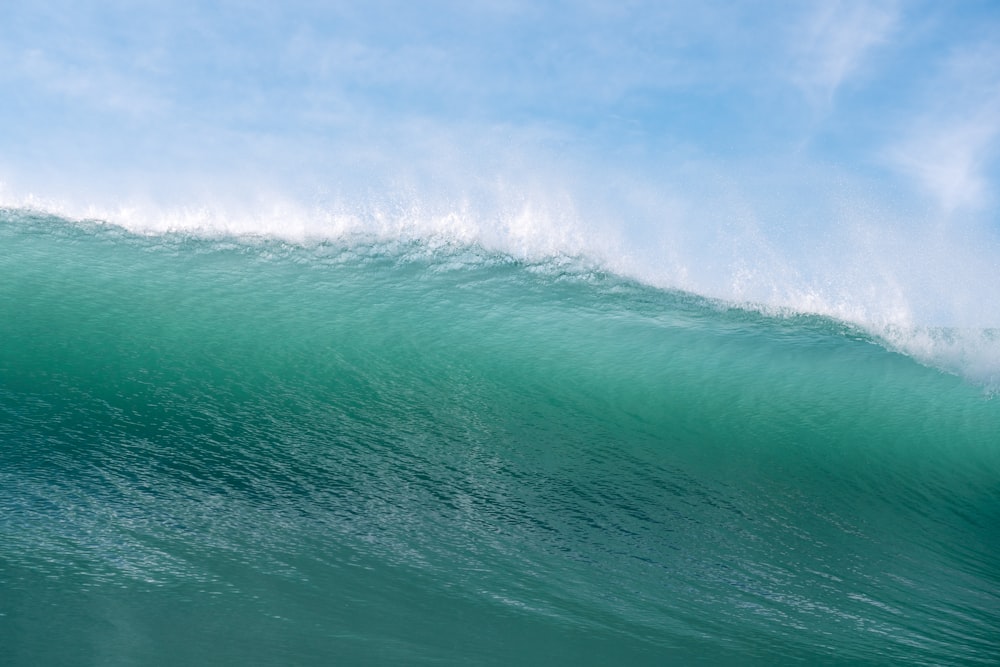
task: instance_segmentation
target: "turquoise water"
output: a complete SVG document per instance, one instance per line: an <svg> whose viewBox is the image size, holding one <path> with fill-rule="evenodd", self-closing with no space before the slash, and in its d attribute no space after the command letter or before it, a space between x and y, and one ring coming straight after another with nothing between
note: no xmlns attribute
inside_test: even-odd
<svg viewBox="0 0 1000 667"><path fill-rule="evenodd" d="M444 242L346 240L295 246L272 240L133 235L116 228L9 210L0 213L0 659L3 665L656 664L998 664L1000 656L1000 402L979 384L917 363L855 327L818 317L774 317L632 282L570 259L528 262Z"/></svg>

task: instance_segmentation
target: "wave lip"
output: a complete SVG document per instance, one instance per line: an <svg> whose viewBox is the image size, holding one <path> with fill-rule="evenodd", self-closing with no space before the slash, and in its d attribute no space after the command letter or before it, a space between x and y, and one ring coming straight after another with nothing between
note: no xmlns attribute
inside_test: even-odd
<svg viewBox="0 0 1000 667"><path fill-rule="evenodd" d="M501 256L519 262L610 273L661 289L677 289L777 317L813 313L858 326L892 349L940 370L962 376L993 395L1000 385L1000 345L990 309L990 281L952 280L929 290L933 277L913 275L913 268L897 261L888 265L873 257L873 271L861 270L857 256L841 269L842 260L851 256L850 248L822 261L835 269L805 270L757 242L726 258L704 243L682 254L683 247L643 247L625 229L588 225L568 201L541 205L529 200L484 208L469 202L457 207L448 202L433 207L400 198L383 203L333 207L304 207L286 199L238 213L210 207L156 209L137 205L115 209L80 208L29 199L18 202L23 207L3 209L6 224L29 218L42 225L110 225L140 236L188 238L256 244L274 241L305 247L327 244L346 247L408 247L433 252L470 252L476 256ZM958 307L957 303L980 303L986 308ZM982 267L974 262L969 270L979 275ZM940 319L956 321L952 324L934 324ZM966 316L970 311L981 311L975 318ZM879 256L892 255L884 246ZM55 217L48 210L63 211Z"/></svg>

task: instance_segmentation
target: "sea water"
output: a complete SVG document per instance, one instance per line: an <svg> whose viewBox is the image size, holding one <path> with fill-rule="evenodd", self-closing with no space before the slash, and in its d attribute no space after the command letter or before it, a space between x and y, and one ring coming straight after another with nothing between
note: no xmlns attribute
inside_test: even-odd
<svg viewBox="0 0 1000 667"><path fill-rule="evenodd" d="M175 232L136 234L114 226L13 209L0 214L0 665L667 664L997 664L1000 652L1000 411L989 369L977 374L974 358L960 368L909 353L900 339L828 317L754 308L644 284L573 255L528 259L466 243L429 239L352 236L298 243L268 237ZM940 341L959 335L944 329L923 334Z"/></svg>

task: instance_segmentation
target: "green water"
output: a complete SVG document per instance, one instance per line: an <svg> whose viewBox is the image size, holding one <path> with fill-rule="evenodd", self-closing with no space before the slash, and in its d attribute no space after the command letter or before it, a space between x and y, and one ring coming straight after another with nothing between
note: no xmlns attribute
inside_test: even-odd
<svg viewBox="0 0 1000 667"><path fill-rule="evenodd" d="M973 383L918 364L852 327L812 316L774 318L628 282L567 259L529 263L445 243L344 241L300 247L263 240L133 236L113 228L6 210L0 223L0 665L654 664L998 664L1000 645L1000 402Z"/></svg>

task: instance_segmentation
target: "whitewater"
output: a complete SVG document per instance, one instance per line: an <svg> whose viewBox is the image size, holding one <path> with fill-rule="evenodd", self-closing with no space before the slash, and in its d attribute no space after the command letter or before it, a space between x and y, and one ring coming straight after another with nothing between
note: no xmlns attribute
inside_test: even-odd
<svg viewBox="0 0 1000 667"><path fill-rule="evenodd" d="M955 308L899 308L910 291L898 271L894 294L860 289L856 273L823 292L811 275L697 270L654 272L636 237L575 226L575 218L518 204L511 216L373 208L352 217L334 211L220 216L198 211L156 217L127 211L71 216L23 205L0 211L0 657L4 664L893 664L996 664L1000 649L1000 404L996 399L998 335L990 326L935 322L924 314Z"/></svg>

